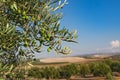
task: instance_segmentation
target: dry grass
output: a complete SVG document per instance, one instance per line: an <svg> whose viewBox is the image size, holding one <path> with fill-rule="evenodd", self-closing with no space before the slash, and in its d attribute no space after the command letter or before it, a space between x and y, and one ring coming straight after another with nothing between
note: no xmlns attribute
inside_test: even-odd
<svg viewBox="0 0 120 80"><path fill-rule="evenodd" d="M40 59L40 62L45 63L53 63L66 62L73 63L86 62L91 61L102 60L100 59L89 59L78 57L66 57L62 58L52 58Z"/></svg>

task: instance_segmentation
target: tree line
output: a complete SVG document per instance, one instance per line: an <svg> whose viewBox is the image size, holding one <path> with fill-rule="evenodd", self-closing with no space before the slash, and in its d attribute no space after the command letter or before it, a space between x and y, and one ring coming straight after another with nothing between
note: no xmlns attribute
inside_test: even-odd
<svg viewBox="0 0 120 80"><path fill-rule="evenodd" d="M65 79L69 80L71 77L72 76L78 76L82 78L86 78L87 76L92 75L91 77L105 77L106 79L113 80L115 79L112 73L113 72L119 72L120 74L120 61L116 61L107 60L100 62L94 62L87 64L88 63L84 64L70 64L58 67L43 67L41 68L37 67L33 67L30 69L26 70L22 69L23 70L17 70L15 71L16 75L12 76L12 75L9 75L9 79L10 77L10 76L13 78L10 80L14 80L13 77L16 79L22 79L20 80L28 78L47 79L48 80L53 79L51 80L56 79Z"/></svg>

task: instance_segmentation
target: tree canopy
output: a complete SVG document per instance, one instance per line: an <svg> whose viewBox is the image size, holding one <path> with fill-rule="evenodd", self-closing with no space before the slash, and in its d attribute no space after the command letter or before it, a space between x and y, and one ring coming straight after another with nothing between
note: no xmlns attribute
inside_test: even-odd
<svg viewBox="0 0 120 80"><path fill-rule="evenodd" d="M62 47L61 43L62 41L71 42L76 42L77 35L76 37L76 31L70 31L64 27L62 29L60 26L60 21L62 17L62 13L59 10L68 2L65 0L0 0L0 61L5 64L7 63L11 64L21 60L24 59L32 58L33 57L35 52L41 53L42 48L47 47L47 51L49 52L53 49L54 50L58 53L67 54L71 52L71 50L67 47Z"/></svg>

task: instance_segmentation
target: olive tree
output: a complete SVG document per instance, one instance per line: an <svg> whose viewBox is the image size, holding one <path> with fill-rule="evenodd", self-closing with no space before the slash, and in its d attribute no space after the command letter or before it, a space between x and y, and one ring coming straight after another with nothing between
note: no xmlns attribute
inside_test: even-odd
<svg viewBox="0 0 120 80"><path fill-rule="evenodd" d="M88 64L81 64L80 67L79 73L82 77L86 77L86 75L90 73L90 69Z"/></svg>
<svg viewBox="0 0 120 80"><path fill-rule="evenodd" d="M90 65L90 69L92 74L95 76L109 76L111 74L112 77L112 72L110 68L107 64L100 62L98 63L94 63Z"/></svg>
<svg viewBox="0 0 120 80"><path fill-rule="evenodd" d="M40 53L42 49L43 48L47 49L48 52L52 51L50 50L54 50L58 53L67 54L71 52L71 51L68 47L64 47L61 45L62 41L71 42L76 42L76 37L77 39L76 32L77 31L70 31L64 27L62 28L60 28L60 21L62 17L62 13L59 10L68 2L65 0L0 0L0 61L4 64L9 63L7 64L12 64L24 59L25 60L34 57L34 53Z"/></svg>

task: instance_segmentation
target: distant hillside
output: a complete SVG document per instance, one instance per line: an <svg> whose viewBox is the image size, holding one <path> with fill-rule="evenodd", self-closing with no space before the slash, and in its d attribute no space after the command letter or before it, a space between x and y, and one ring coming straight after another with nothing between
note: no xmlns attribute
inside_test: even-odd
<svg viewBox="0 0 120 80"><path fill-rule="evenodd" d="M80 57L89 58L104 58L113 57L111 56L116 57L120 55L120 52L115 52L117 53L92 53L88 54L76 55L76 57Z"/></svg>
<svg viewBox="0 0 120 80"><path fill-rule="evenodd" d="M120 55L112 55L114 56L110 56L109 59L116 60L120 60Z"/></svg>

